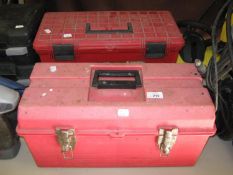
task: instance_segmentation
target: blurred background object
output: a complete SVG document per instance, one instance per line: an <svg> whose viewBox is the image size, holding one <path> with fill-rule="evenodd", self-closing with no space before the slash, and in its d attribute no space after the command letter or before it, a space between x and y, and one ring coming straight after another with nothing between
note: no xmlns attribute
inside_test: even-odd
<svg viewBox="0 0 233 175"><path fill-rule="evenodd" d="M1 93L0 100L0 159L10 159L15 157L18 153L20 146L19 136L17 136L15 128L16 128L17 122L17 108L20 96L18 92L2 85L0 85L0 95Z"/></svg>
<svg viewBox="0 0 233 175"><path fill-rule="evenodd" d="M167 10L171 11L174 16L176 20L187 20L185 19L194 20L200 20L207 24L212 24L213 21L217 12L226 0L166 0L48 0L24 0L25 3L37 3L41 2L45 3L48 11L71 11L78 10L82 11L105 10Z"/></svg>

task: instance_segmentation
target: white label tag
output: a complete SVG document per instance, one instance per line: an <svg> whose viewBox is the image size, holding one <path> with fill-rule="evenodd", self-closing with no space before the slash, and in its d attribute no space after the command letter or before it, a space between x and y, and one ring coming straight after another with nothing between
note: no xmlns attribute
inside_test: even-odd
<svg viewBox="0 0 233 175"><path fill-rule="evenodd" d="M129 110L127 109L118 109L117 113L118 117L129 117Z"/></svg>
<svg viewBox="0 0 233 175"><path fill-rule="evenodd" d="M50 34L52 31L49 29L44 29L44 31L46 34Z"/></svg>
<svg viewBox="0 0 233 175"><path fill-rule="evenodd" d="M72 38L72 34L68 33L69 34L63 34L63 37L66 38Z"/></svg>
<svg viewBox="0 0 233 175"><path fill-rule="evenodd" d="M16 29L23 28L24 28L24 25L16 25L15 27Z"/></svg>
<svg viewBox="0 0 233 175"><path fill-rule="evenodd" d="M57 67L55 66L50 66L49 68L50 72L56 72L57 71Z"/></svg>
<svg viewBox="0 0 233 175"><path fill-rule="evenodd" d="M147 98L150 99L163 99L164 98L163 93L164 92L147 92Z"/></svg>

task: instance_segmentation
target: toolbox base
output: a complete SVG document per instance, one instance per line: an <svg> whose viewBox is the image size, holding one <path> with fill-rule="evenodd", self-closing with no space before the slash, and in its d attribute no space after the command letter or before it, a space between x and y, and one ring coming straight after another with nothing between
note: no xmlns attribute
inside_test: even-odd
<svg viewBox="0 0 233 175"><path fill-rule="evenodd" d="M79 144L74 152L74 159L64 159L62 154L55 140L53 135L25 135L24 138L36 162L37 166L42 167L88 167L92 168L99 167L161 167L165 166L169 167L182 166L194 166L208 140L209 135L201 135L191 136L189 135L179 136L177 143L170 155L168 156L161 155L154 140L157 138L154 136L130 136L122 138L112 138L107 135L98 138L95 136L77 136ZM148 143L147 147L142 143ZM98 143L98 145L93 146L94 143Z"/></svg>
<svg viewBox="0 0 233 175"><path fill-rule="evenodd" d="M107 62L116 63L135 62L155 63L174 63L178 60L177 59L179 53L178 51L176 52L170 53L162 58L145 58L145 55L140 53L115 53L116 54L110 53L104 53L98 54L94 53L83 53L77 54L73 60L57 60L53 59L53 55L48 52L44 53L45 52L37 52L40 54L40 58L41 62L48 62L46 63L53 62L59 62L66 63L79 62L86 63L84 62L94 63L98 63Z"/></svg>

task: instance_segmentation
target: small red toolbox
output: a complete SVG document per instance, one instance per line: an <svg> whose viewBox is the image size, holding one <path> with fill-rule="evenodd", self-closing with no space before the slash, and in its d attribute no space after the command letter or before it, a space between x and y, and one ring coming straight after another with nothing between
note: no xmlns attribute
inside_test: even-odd
<svg viewBox="0 0 233 175"><path fill-rule="evenodd" d="M133 167L156 166L189 166L194 164L200 155L209 137L215 133L215 109L207 89L202 87L202 79L192 64L152 64L120 63L116 64L60 63L37 63L31 76L31 83L24 93L18 109L18 124L17 133L24 138L38 166L47 167Z"/></svg>
<svg viewBox="0 0 233 175"><path fill-rule="evenodd" d="M155 62L176 62L179 50L183 47L184 41L182 36L173 18L169 12L165 11L100 11L96 12L51 12L45 14L34 42L34 48L38 53L42 62L123 62L132 61Z"/></svg>

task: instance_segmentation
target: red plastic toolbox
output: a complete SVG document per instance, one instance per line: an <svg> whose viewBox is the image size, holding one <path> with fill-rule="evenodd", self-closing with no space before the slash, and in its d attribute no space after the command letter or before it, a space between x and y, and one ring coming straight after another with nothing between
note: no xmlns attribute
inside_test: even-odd
<svg viewBox="0 0 233 175"><path fill-rule="evenodd" d="M165 11L106 11L98 12L52 12L45 14L34 42L34 47L40 56L42 62L52 62L56 61L65 62L120 62L133 61L156 62L176 62L179 50L183 47L184 41L180 32L173 18L169 12Z"/></svg>
<svg viewBox="0 0 233 175"><path fill-rule="evenodd" d="M215 133L215 109L208 92L202 85L202 80L193 65L189 64L135 64L95 64L81 63L77 64L67 63L37 63L31 76L31 85L24 93L19 106L17 133L24 138L38 166L55 167L111 167L156 166L186 166L193 165L201 153L209 137Z"/></svg>

